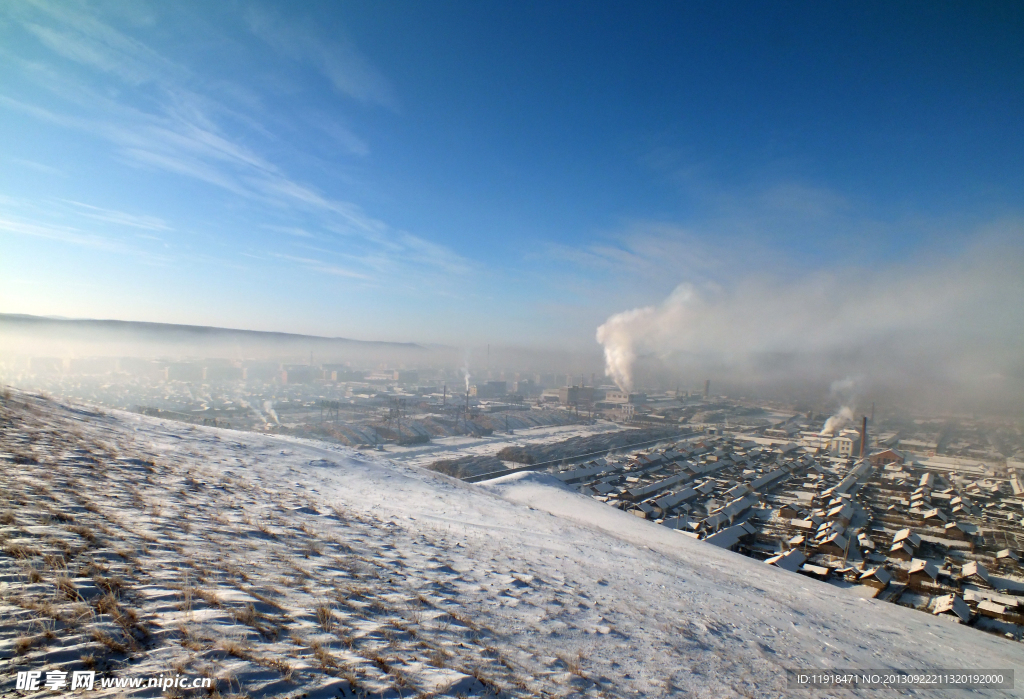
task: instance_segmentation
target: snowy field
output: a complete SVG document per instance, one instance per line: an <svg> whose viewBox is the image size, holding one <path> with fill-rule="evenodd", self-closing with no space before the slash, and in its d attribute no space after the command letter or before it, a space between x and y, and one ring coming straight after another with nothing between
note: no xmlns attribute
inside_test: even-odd
<svg viewBox="0 0 1024 699"><path fill-rule="evenodd" d="M623 427L614 423L601 420L592 425L557 425L518 430L512 435L497 430L493 435L484 437L460 436L434 438L428 444L405 446L387 445L387 458L404 464L424 466L440 459L454 459L469 456L493 456L506 447L554 443L563 441L576 437L585 437L597 434L622 431Z"/></svg>
<svg viewBox="0 0 1024 699"><path fill-rule="evenodd" d="M216 694L258 697L439 697L478 696L625 697L896 696L895 690L787 690L785 668L832 669L1024 668L1022 645L895 605L878 603L710 546L566 490L544 474L526 473L475 486L335 445L173 423L126 413L101 413L15 393L0 406L0 596L0 696L13 696L17 670L94 669L101 677L171 674L212 677ZM967 691L912 691L917 696L959 696ZM123 695L125 690L96 690L71 696ZM1013 692L991 690L970 696L1007 696Z"/></svg>

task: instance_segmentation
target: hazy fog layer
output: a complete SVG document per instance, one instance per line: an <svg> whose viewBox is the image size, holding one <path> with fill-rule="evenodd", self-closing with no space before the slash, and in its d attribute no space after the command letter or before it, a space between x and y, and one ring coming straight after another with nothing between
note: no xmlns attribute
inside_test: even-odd
<svg viewBox="0 0 1024 699"><path fill-rule="evenodd" d="M1023 228L1017 226L1014 236L986 242L957 258L939 256L906 264L882 264L868 269L835 271L788 278L767 275L741 276L723 285L681 283L661 304L613 314L597 331L597 339L604 347L607 374L623 389L633 388L638 358L655 357L680 374L726 376L731 383L776 384L791 381L829 381L854 376L863 390L904 391L923 397L942 394L946 403L962 400L1004 407L1021 407L1024 378L1024 263L1021 247Z"/></svg>

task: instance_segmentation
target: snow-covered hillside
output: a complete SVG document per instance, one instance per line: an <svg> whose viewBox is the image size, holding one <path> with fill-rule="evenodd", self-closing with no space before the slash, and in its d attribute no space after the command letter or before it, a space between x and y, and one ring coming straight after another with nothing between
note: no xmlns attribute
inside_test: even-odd
<svg viewBox="0 0 1024 699"><path fill-rule="evenodd" d="M100 676L209 675L218 693L260 696L652 696L818 696L822 691L787 689L785 668L1024 668L1024 646L926 614L871 600L710 546L590 500L539 474L520 474L476 486L323 443L196 427L123 413L104 414L17 393L2 400L0 453L0 692L14 694L15 671L95 668Z"/></svg>

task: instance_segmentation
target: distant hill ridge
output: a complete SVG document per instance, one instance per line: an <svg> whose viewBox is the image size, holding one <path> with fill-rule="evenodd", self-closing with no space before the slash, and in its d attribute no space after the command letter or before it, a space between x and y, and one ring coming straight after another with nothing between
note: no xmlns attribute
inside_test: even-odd
<svg viewBox="0 0 1024 699"><path fill-rule="evenodd" d="M184 325L164 323L102 319L75 319L0 313L0 327L6 331L78 333L92 331L106 332L112 335L140 335L156 341L188 340L273 342L278 343L301 342L319 345L343 343L362 346L426 351L426 347L413 343L361 340L339 337L330 337L279 332L237 329L212 326Z"/></svg>

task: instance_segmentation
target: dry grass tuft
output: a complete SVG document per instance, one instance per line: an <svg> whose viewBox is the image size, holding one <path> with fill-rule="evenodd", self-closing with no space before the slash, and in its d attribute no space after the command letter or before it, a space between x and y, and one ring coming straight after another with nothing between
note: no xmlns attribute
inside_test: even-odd
<svg viewBox="0 0 1024 699"><path fill-rule="evenodd" d="M314 607L318 622L321 628L327 633L331 633L335 624L333 610L328 600L319 600Z"/></svg>
<svg viewBox="0 0 1024 699"><path fill-rule="evenodd" d="M128 646L122 643L101 629L94 629L92 633L92 639L103 645L113 652L127 655L130 650Z"/></svg>
<svg viewBox="0 0 1024 699"><path fill-rule="evenodd" d="M179 629L181 636L180 645L189 650L197 652L203 650L203 646L199 637L191 627L187 625L182 625Z"/></svg>
<svg viewBox="0 0 1024 699"><path fill-rule="evenodd" d="M25 655L35 644L36 640L34 637L26 636L20 636L15 640L13 648L15 655Z"/></svg>
<svg viewBox="0 0 1024 699"><path fill-rule="evenodd" d="M202 600L211 607L218 608L222 607L222 603L216 592L198 588L194 588L194 595Z"/></svg>
<svg viewBox="0 0 1024 699"><path fill-rule="evenodd" d="M54 578L53 583L59 593L65 598L71 601L81 601L81 597L76 588L69 578L63 575L59 575Z"/></svg>
<svg viewBox="0 0 1024 699"><path fill-rule="evenodd" d="M431 665L438 668L444 668L448 666L449 658L449 654L439 647L431 651L428 655L428 659Z"/></svg>
<svg viewBox="0 0 1024 699"><path fill-rule="evenodd" d="M37 549L19 544L9 543L4 546L4 552L16 559L25 560L40 555L40 553Z"/></svg>
<svg viewBox="0 0 1024 699"><path fill-rule="evenodd" d="M124 580L119 576L111 576L97 575L92 578L98 588L111 595L118 595L125 586Z"/></svg>
<svg viewBox="0 0 1024 699"><path fill-rule="evenodd" d="M67 567L67 563L64 557L51 554L44 554L43 560L47 567L52 571L66 571Z"/></svg>
<svg viewBox="0 0 1024 699"><path fill-rule="evenodd" d="M324 670L340 667L337 660L319 641L314 641L309 645L317 661Z"/></svg>
<svg viewBox="0 0 1024 699"><path fill-rule="evenodd" d="M95 544L96 538L95 534L91 528L81 525L76 525L66 528L71 532L77 534L84 539L90 544Z"/></svg>
<svg viewBox="0 0 1024 699"><path fill-rule="evenodd" d="M581 678L587 679L583 671L583 663L586 658L581 651L575 655L561 654L557 656L565 665L568 672Z"/></svg>
<svg viewBox="0 0 1024 699"><path fill-rule="evenodd" d="M26 565L23 570L29 583L39 583L43 581L42 573L38 569L31 565Z"/></svg>
<svg viewBox="0 0 1024 699"><path fill-rule="evenodd" d="M257 591L252 589L245 590L245 592L260 601L277 609L281 609L280 604L272 598Z"/></svg>
<svg viewBox="0 0 1024 699"><path fill-rule="evenodd" d="M262 533L269 538L273 539L277 539L277 535L270 527L269 523L263 520L259 520L256 525L257 529Z"/></svg>
<svg viewBox="0 0 1024 699"><path fill-rule="evenodd" d="M220 643L220 649L229 655L261 666L276 670L282 674L283 678L287 681L291 680L293 671L292 666L288 663L280 658L259 656L252 652L251 648L242 645L236 641L231 640Z"/></svg>

